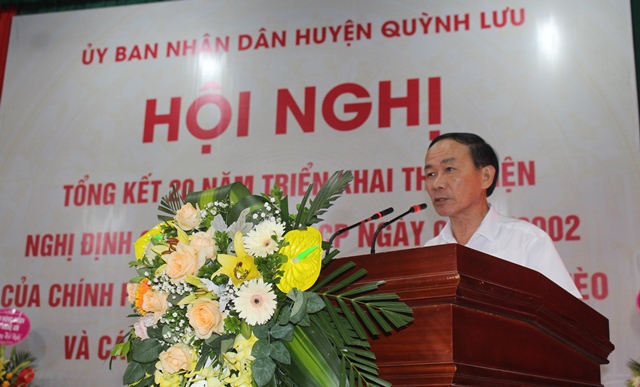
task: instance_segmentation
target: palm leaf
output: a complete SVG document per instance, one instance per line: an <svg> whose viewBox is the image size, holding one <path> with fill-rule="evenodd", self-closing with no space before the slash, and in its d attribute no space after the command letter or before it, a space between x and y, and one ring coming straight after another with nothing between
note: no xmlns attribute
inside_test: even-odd
<svg viewBox="0 0 640 387"><path fill-rule="evenodd" d="M3 368L15 374L19 373L23 369L29 367L32 363L36 361L36 357L31 353L29 351L17 350L16 347L12 347L9 359Z"/></svg>
<svg viewBox="0 0 640 387"><path fill-rule="evenodd" d="M338 313L332 316L330 309L323 309L322 312L312 315L311 318L318 322L318 326L325 331L325 335L331 340L341 358L340 385L357 386L389 386L390 384L378 377L378 368L374 361L375 357L369 348L369 342L366 340L359 340L356 333L342 313ZM345 345L342 339L346 335L353 344ZM340 311L336 307L333 311Z"/></svg>
<svg viewBox="0 0 640 387"><path fill-rule="evenodd" d="M366 340L367 338L366 334L362 326L359 322L355 316L353 312L342 298L338 298L337 302L343 314L346 318L350 325L353 329L359 339Z"/></svg>
<svg viewBox="0 0 640 387"><path fill-rule="evenodd" d="M184 202L178 191L178 187L174 185L169 193L161 198L160 205L159 203L158 209L161 213L157 215L158 219L163 222L169 221L174 219L176 213L182 206Z"/></svg>
<svg viewBox="0 0 640 387"><path fill-rule="evenodd" d="M377 310L371 306L367 304L366 307L370 314L376 321L383 331L386 333L391 332L392 328L385 318L379 314Z"/></svg>
<svg viewBox="0 0 640 387"><path fill-rule="evenodd" d="M341 382L348 382L350 386L390 386L390 384L379 377L374 355L370 349L367 333L372 336L378 336L381 330L387 333L395 329L400 329L413 321L412 311L396 294L386 293L375 293L384 282L374 282L358 285L358 281L366 275L366 269L353 269L355 264L348 262L326 276L311 290L321 296L326 306L321 312L311 315L332 341L343 360L344 372L341 372ZM348 381L342 380L348 377Z"/></svg>
<svg viewBox="0 0 640 387"><path fill-rule="evenodd" d="M306 202L313 188L313 184L310 185L300 205L300 209L294 223L294 227L305 227L310 226L321 221L319 216L325 213L339 196L347 187L353 178L351 171L337 171L324 183L318 192L314 200L309 200L310 204L308 209L306 209Z"/></svg>
<svg viewBox="0 0 640 387"><path fill-rule="evenodd" d="M355 311L360 319L360 320L366 327L369 332L374 336L379 335L379 331L374 323L369 316L359 304L353 301L352 306Z"/></svg>
<svg viewBox="0 0 640 387"><path fill-rule="evenodd" d="M328 294L334 294L338 291L354 283L358 280L366 275L366 269L360 269L348 277L332 287L325 292ZM377 289L377 285L375 288Z"/></svg>
<svg viewBox="0 0 640 387"><path fill-rule="evenodd" d="M314 292L318 289L322 288L329 283L341 275L355 266L355 265L351 260L343 265L336 269L325 277L318 281L309 291Z"/></svg>

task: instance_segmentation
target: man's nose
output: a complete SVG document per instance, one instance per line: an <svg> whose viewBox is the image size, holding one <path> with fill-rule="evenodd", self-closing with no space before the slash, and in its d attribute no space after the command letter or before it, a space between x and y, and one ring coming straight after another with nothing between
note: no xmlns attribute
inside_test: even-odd
<svg viewBox="0 0 640 387"><path fill-rule="evenodd" d="M432 184L433 182L433 188L435 189L439 189L444 187L444 179L441 174L436 174L433 179Z"/></svg>

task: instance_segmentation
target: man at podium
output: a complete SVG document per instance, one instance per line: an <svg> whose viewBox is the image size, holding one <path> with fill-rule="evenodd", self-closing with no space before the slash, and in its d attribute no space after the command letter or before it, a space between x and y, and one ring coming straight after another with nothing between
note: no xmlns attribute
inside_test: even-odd
<svg viewBox="0 0 640 387"><path fill-rule="evenodd" d="M428 241L425 246L455 243L504 259L540 272L578 298L582 298L548 234L531 223L499 214L486 199L493 193L499 173L499 160L493 148L480 137L470 133L446 133L434 139L429 146L425 159L426 188L436 211L440 216L448 216L449 220L438 236Z"/></svg>

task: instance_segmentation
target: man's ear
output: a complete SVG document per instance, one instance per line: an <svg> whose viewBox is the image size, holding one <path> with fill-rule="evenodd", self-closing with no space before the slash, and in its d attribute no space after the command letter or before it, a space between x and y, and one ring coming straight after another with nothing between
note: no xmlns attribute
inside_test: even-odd
<svg viewBox="0 0 640 387"><path fill-rule="evenodd" d="M481 168L482 182L482 186L481 184L482 189L488 189L492 184L494 180L495 174L496 171L494 167L490 165L488 165Z"/></svg>

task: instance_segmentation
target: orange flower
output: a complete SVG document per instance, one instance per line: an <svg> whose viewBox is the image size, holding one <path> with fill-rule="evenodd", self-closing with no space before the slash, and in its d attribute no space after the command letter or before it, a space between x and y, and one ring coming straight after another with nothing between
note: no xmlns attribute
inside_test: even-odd
<svg viewBox="0 0 640 387"><path fill-rule="evenodd" d="M143 301L143 297L145 293L151 289L151 286L148 279L144 278L138 285L135 298L135 305L137 310L140 315L145 315L146 313L147 312L142 309Z"/></svg>

